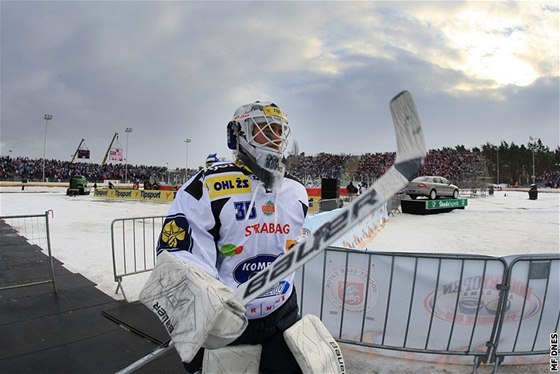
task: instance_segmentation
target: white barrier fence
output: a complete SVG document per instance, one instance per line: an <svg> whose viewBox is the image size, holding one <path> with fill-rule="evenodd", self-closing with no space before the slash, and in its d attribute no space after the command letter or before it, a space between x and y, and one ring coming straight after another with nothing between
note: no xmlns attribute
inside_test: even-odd
<svg viewBox="0 0 560 374"><path fill-rule="evenodd" d="M150 217L138 217L113 220L111 224L111 241L114 279L117 284L116 294L121 290L126 300L122 284L123 277L142 273L150 271L154 268L156 259L155 250L156 246L165 216L154 216Z"/></svg>
<svg viewBox="0 0 560 374"><path fill-rule="evenodd" d="M386 350L397 352L399 357L451 363L473 363L474 373L481 363L494 363L496 372L507 356L519 356L513 361L517 364L544 360L550 349L550 335L557 332L560 315L559 255L530 255L500 258L473 255L378 252L365 253L339 248L330 248L305 265L295 279L302 314L314 314L320 317L334 337L341 342L380 349L380 353L391 355Z"/></svg>

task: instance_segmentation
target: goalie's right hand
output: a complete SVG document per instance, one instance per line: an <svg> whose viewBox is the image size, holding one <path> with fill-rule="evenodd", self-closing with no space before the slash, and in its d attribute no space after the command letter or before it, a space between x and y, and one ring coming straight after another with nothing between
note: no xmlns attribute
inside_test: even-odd
<svg viewBox="0 0 560 374"><path fill-rule="evenodd" d="M210 348L217 348L222 347L232 342L243 333L248 323L245 314L245 308L235 300L233 291L227 286L207 273L195 264L182 260L164 250L158 257L158 261L150 276L139 295L139 300L157 315L169 333L182 360L189 363L201 347Z"/></svg>

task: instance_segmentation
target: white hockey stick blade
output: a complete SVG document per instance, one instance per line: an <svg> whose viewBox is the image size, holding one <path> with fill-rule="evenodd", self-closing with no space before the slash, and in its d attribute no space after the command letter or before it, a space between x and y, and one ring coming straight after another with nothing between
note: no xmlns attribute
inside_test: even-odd
<svg viewBox="0 0 560 374"><path fill-rule="evenodd" d="M312 234L294 247L286 254L258 273L247 282L239 286L236 292L236 300L245 305L263 293L288 274L298 269L371 212L379 208L396 193L401 190L418 171L422 165L427 152L424 138L418 114L415 105L409 92L404 91L391 100L390 107L397 139L397 153L394 165L368 189L350 204L340 210L336 216L324 224ZM116 373L125 374L131 373L162 355L174 346L171 340L167 346L164 344L149 354Z"/></svg>
<svg viewBox="0 0 560 374"><path fill-rule="evenodd" d="M409 91L404 91L391 100L390 107L396 134L397 146L396 160L393 166L368 189L350 204L343 208L329 221L324 224L281 257L277 258L274 262L251 278L248 282L241 284L236 291L236 298L241 304L246 305L266 291L283 278L301 267L370 213L380 207L407 184L411 178L415 176L422 165L427 151L418 113Z"/></svg>

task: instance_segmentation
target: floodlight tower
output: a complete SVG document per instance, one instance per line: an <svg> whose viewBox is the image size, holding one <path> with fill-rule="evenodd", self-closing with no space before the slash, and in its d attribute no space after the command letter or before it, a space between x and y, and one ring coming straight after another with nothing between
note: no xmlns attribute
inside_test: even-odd
<svg viewBox="0 0 560 374"><path fill-rule="evenodd" d="M45 123L44 144L43 150L43 154L42 173L42 181L45 182L45 167L46 147L46 142L48 122L50 120L52 120L53 116L52 114L46 114L44 115Z"/></svg>
<svg viewBox="0 0 560 374"><path fill-rule="evenodd" d="M125 130L126 136L126 143L125 162L125 182L128 183L127 167L128 163L128 140L129 132L130 134L133 130L133 128L130 128L128 126Z"/></svg>
<svg viewBox="0 0 560 374"><path fill-rule="evenodd" d="M186 162L185 179L186 177L185 182L188 180L188 147L191 140L192 139L188 138L185 140L186 146Z"/></svg>

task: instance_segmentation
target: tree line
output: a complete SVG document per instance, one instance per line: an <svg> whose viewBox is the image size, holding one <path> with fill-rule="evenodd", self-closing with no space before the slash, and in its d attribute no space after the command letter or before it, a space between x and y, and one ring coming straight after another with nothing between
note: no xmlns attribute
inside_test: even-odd
<svg viewBox="0 0 560 374"><path fill-rule="evenodd" d="M535 178L536 182L546 183L557 183L560 176L560 146L553 150L543 144L540 138L530 142L526 145L522 144L518 145L513 142L509 144L503 140L499 145L488 143L484 144L481 148L475 147L471 151L486 160L488 172L495 182L506 183L511 185L531 183ZM469 152L464 146L458 146L454 149L458 152Z"/></svg>

